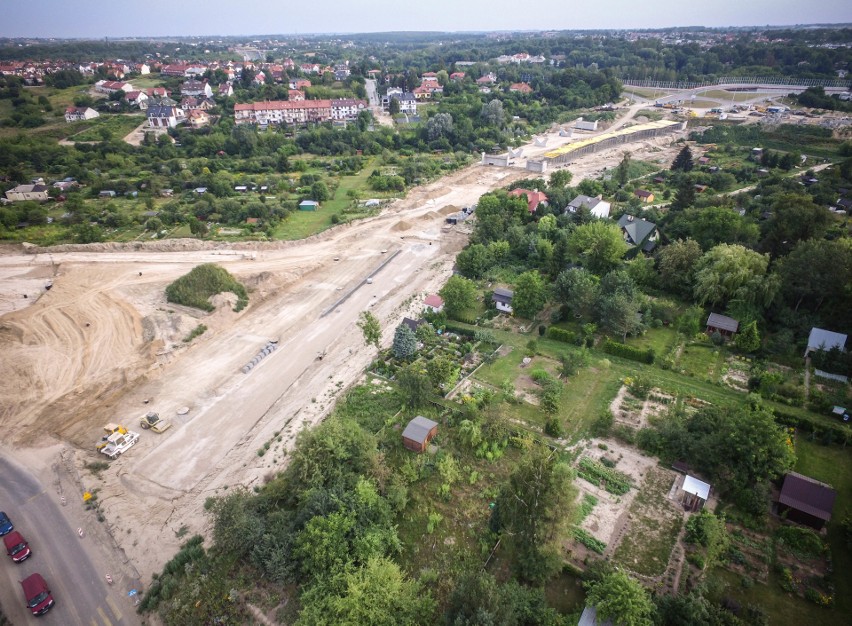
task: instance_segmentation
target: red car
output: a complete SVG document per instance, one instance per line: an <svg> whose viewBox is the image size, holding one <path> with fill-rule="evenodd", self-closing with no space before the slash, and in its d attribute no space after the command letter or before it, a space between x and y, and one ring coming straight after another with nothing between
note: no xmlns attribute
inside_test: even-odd
<svg viewBox="0 0 852 626"><path fill-rule="evenodd" d="M4 537L4 543L6 548L7 554L11 557L14 562L19 563L24 561L31 555L31 551L26 541L20 533L16 531L12 531Z"/></svg>
<svg viewBox="0 0 852 626"><path fill-rule="evenodd" d="M39 616L44 614L54 606L54 601L46 582L40 574L34 573L21 582L27 603L27 607L31 610L34 615Z"/></svg>

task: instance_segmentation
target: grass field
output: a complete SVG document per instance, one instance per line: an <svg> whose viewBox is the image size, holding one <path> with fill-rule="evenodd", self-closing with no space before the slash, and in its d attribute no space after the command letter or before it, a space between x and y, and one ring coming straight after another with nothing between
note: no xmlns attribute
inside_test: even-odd
<svg viewBox="0 0 852 626"><path fill-rule="evenodd" d="M109 138L121 140L128 134L145 121L145 117L138 114L130 115L105 115L90 121L90 127L83 131L75 134L68 137L69 141L104 141L104 132L109 131Z"/></svg>
<svg viewBox="0 0 852 626"><path fill-rule="evenodd" d="M372 162L355 175L342 177L332 199L322 203L317 211L295 211L275 229L273 235L274 239L291 240L298 240L323 231L333 226L332 216L337 215L342 221L353 218L362 217L369 214L366 210L360 213L345 213L346 209L351 206L351 200L346 193L350 190L360 191L363 196L369 193L367 179L375 168Z"/></svg>

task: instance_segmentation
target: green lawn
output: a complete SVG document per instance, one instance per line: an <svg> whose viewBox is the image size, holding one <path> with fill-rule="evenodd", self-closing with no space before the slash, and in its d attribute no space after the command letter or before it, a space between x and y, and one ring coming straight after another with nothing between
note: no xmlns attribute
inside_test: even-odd
<svg viewBox="0 0 852 626"><path fill-rule="evenodd" d="M85 130L67 138L71 141L103 141L102 133L104 128L109 131L111 138L121 140L128 134L145 121L144 116L139 114L127 115L104 115L89 122L90 126Z"/></svg>
<svg viewBox="0 0 852 626"><path fill-rule="evenodd" d="M660 357L667 353L676 342L678 333L674 328L668 327L650 330L643 335L636 337L629 337L626 343L631 346L642 349L652 348L657 356Z"/></svg>
<svg viewBox="0 0 852 626"><path fill-rule="evenodd" d="M367 215L367 211L360 213L344 213L351 205L351 200L347 195L348 190L357 190L364 196L370 193L367 184L367 179L375 168L371 161L362 171L353 176L342 176L333 198L322 203L317 211L294 211L288 218L278 225L273 234L273 238L285 240L296 240L305 238L323 231L333 226L332 216L337 215L342 221Z"/></svg>

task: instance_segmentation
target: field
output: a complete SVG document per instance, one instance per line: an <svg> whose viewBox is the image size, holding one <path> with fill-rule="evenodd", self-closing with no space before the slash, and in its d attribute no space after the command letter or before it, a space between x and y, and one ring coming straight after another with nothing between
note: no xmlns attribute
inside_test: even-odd
<svg viewBox="0 0 852 626"><path fill-rule="evenodd" d="M80 132L68 136L68 141L91 141L95 142L102 141L106 139L116 139L120 140L136 128L145 121L144 115L138 114L130 114L126 115L103 115L93 120L88 121L88 128Z"/></svg>

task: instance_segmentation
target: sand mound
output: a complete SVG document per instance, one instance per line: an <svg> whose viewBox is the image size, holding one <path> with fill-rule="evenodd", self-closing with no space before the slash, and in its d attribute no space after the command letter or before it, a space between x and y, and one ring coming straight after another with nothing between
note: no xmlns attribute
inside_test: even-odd
<svg viewBox="0 0 852 626"><path fill-rule="evenodd" d="M427 221L441 218L442 214L437 211L432 210L428 212L420 217L421 220Z"/></svg>
<svg viewBox="0 0 852 626"><path fill-rule="evenodd" d="M412 228L412 224L404 220L401 220L395 224L392 228L393 231L404 231L408 230Z"/></svg>

